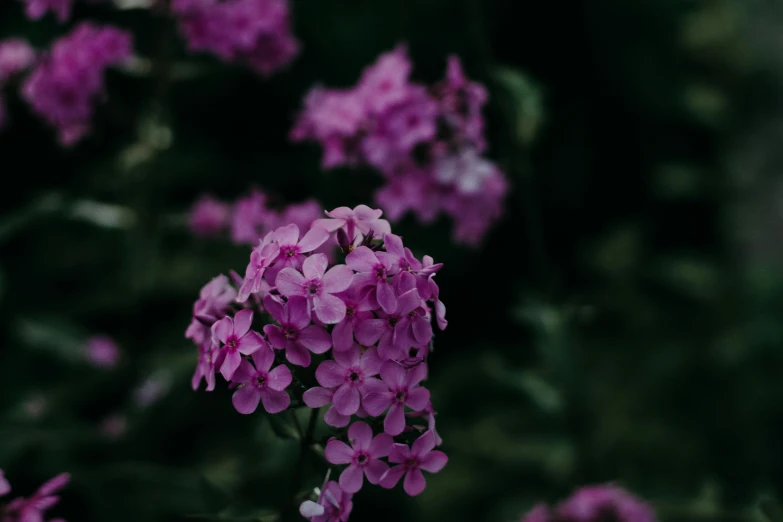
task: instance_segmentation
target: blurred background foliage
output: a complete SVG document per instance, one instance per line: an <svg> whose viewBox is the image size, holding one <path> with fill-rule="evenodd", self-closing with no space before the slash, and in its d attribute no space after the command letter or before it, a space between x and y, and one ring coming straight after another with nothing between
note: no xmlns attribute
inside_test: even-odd
<svg viewBox="0 0 783 522"><path fill-rule="evenodd" d="M288 496L299 445L262 415L236 415L226 390L193 394L188 383L197 358L183 334L200 286L215 274L244 269L249 251L223 240L196 240L186 231L184 214L204 191L232 200L254 185L274 194L280 204L316 197L327 208L366 202L380 178L368 171L320 172L318 148L288 143L287 135L302 97L314 83L347 87L378 54L407 41L419 80L440 79L449 52L463 57L469 75L487 84L490 155L505 168L513 186L506 217L479 250L452 246L446 221L424 227L409 219L395 227L414 251L447 264L438 277L451 325L437 340L431 371L438 425L451 461L416 500L373 487L358 494L352 520L395 521L463 520L514 521L537 500L554 500L581 484L614 480L655 502L663 521L756 521L758 498L782 494L783 336L783 146L783 4L770 0L604 0L560 3L495 0L369 2L293 0L296 33L305 47L291 68L264 81L248 71L185 53L172 22L141 9L116 10L105 5L78 4L75 17L108 21L134 30L139 54L152 60L153 67L109 77L109 102L100 111L94 135L73 150L58 149L51 134L12 97L13 128L0 136L0 383L0 466L20 494L62 470L74 474L58 512L73 521L158 521L221 512L212 519L268 521ZM0 36L26 36L41 46L66 30L51 20L26 22L16 1L0 4ZM108 372L90 367L80 355L85 338L97 332L113 336L123 350L120 366ZM304 476L312 487L321 482L314 460Z"/></svg>

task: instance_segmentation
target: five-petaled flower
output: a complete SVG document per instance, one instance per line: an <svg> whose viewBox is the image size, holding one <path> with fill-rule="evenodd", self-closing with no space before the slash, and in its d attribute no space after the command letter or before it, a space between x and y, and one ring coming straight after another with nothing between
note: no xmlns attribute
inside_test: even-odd
<svg viewBox="0 0 783 522"><path fill-rule="evenodd" d="M436 443L435 437L431 431L427 431L414 442L410 448L404 444L393 444L389 454L388 462L400 464L389 468L380 479L380 485L385 488L393 488L403 476L405 476L403 487L406 493L412 496L420 494L427 485L421 469L435 474L442 469L448 461L448 457L442 451L434 450Z"/></svg>
<svg viewBox="0 0 783 522"><path fill-rule="evenodd" d="M278 273L276 280L276 286L279 292L288 297L297 295L305 297L317 319L326 324L335 324L340 322L345 318L346 306L343 300L333 294L346 290L351 284L354 274L350 268L344 265L337 265L327 271L328 259L325 254L318 253L310 256L303 263L303 274L292 268L285 268Z"/></svg>
<svg viewBox="0 0 783 522"><path fill-rule="evenodd" d="M255 412L260 401L267 412L273 414L284 410L290 405L290 397L284 390L292 383L292 375L290 369L283 364L271 369L274 359L274 352L268 344L252 354L253 365L248 360L243 360L233 377L232 382L243 385L233 393L232 402L239 413L248 414Z"/></svg>
<svg viewBox="0 0 783 522"><path fill-rule="evenodd" d="M331 337L327 331L320 326L311 324L311 321L306 298L299 296L291 296L285 304L268 294L264 300L264 306L273 318L278 321L279 325L264 325L264 331L273 347L277 349L284 349L288 361L295 365L308 367L312 359L308 350L321 355L331 347Z"/></svg>
<svg viewBox="0 0 783 522"><path fill-rule="evenodd" d="M427 375L427 365L422 363L407 371L401 364L393 361L386 361L379 372L383 382L379 384L377 380L369 385L370 391L363 398L362 403L368 414L372 416L378 416L388 409L389 410L384 420L384 429L386 433L395 436L403 432L405 425L404 407L407 406L416 412L425 408L430 398L429 390L418 385Z"/></svg>
<svg viewBox="0 0 783 522"><path fill-rule="evenodd" d="M379 459L388 456L394 439L388 434L382 433L373 437L372 429L365 422L359 421L352 424L348 430L348 435L350 446L344 442L334 439L328 442L325 449L325 454L327 461L333 464L348 464L347 468L342 472L339 478L339 483L343 490L349 493L357 493L361 488L365 474L370 484L378 484L382 475L387 471L388 465Z"/></svg>
<svg viewBox="0 0 783 522"><path fill-rule="evenodd" d="M220 370L221 373L226 380L231 380L242 359L240 354L249 355L267 344L257 332L250 330L254 311L246 309L237 312L233 319L229 317L225 317L212 326L212 341L217 345L222 345L219 349L219 355L224 357Z"/></svg>

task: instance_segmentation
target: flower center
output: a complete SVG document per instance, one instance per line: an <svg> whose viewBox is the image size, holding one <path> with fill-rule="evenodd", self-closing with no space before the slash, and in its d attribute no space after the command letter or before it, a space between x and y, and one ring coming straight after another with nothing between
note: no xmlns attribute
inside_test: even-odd
<svg viewBox="0 0 783 522"><path fill-rule="evenodd" d="M399 317L395 316L391 316L388 318L388 322L389 326L394 327L399 321Z"/></svg>
<svg viewBox="0 0 783 522"><path fill-rule="evenodd" d="M359 380L359 376L358 372L354 370L349 374L349 380L352 382L356 382Z"/></svg>
<svg viewBox="0 0 783 522"><path fill-rule="evenodd" d="M285 338L288 339L295 339L297 334L296 330L289 326L283 328L283 333Z"/></svg>
<svg viewBox="0 0 783 522"><path fill-rule="evenodd" d="M404 466L408 469L415 469L420 467L420 463L418 458L416 457L411 457L404 462Z"/></svg>
<svg viewBox="0 0 783 522"><path fill-rule="evenodd" d="M368 458L367 454L363 453L361 453L357 456L356 461L356 463L361 466L367 463L369 459Z"/></svg>
<svg viewBox="0 0 783 522"><path fill-rule="evenodd" d="M311 295L317 295L319 292L321 285L319 280L313 280L308 283L307 288L307 292Z"/></svg>
<svg viewBox="0 0 783 522"><path fill-rule="evenodd" d="M386 279L386 272L385 268L381 265L377 265L374 269L375 276L379 279Z"/></svg>
<svg viewBox="0 0 783 522"><path fill-rule="evenodd" d="M282 251L283 256L290 258L294 257L298 252L298 248L296 246L292 245L288 245L281 248L281 253Z"/></svg>
<svg viewBox="0 0 783 522"><path fill-rule="evenodd" d="M351 318L354 316L355 312L354 307L352 306L346 306L346 318Z"/></svg>
<svg viewBox="0 0 783 522"><path fill-rule="evenodd" d="M418 348L414 347L411 347L409 350L409 358L416 358L418 355Z"/></svg>
<svg viewBox="0 0 783 522"><path fill-rule="evenodd" d="M229 337L226 343L226 347L230 350L234 350L237 348L238 342L236 338L234 337Z"/></svg>
<svg viewBox="0 0 783 522"><path fill-rule="evenodd" d="M401 390L396 393L395 397L396 401L401 402L399 403L404 403L407 397L407 392L403 390Z"/></svg>
<svg viewBox="0 0 783 522"><path fill-rule="evenodd" d="M256 385L260 388L264 388L266 385L266 379L265 375L260 374L256 376Z"/></svg>

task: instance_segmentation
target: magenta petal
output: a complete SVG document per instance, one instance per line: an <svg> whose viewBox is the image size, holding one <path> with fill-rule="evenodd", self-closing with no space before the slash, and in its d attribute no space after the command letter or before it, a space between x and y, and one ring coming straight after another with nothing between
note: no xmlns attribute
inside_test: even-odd
<svg viewBox="0 0 783 522"><path fill-rule="evenodd" d="M384 420L384 431L390 435L396 436L403 432L405 425L404 407L395 401L392 405L387 415Z"/></svg>
<svg viewBox="0 0 783 522"><path fill-rule="evenodd" d="M348 350L353 346L353 322L349 320L345 320L335 325L334 329L332 331L332 337L334 349L336 352Z"/></svg>
<svg viewBox="0 0 783 522"><path fill-rule="evenodd" d="M261 398L261 392L253 386L247 385L237 390L232 397L232 402L237 411L242 414L251 414L256 410Z"/></svg>
<svg viewBox="0 0 783 522"><path fill-rule="evenodd" d="M333 391L322 387L314 387L305 391L303 395L303 400L308 407L313 408L319 408L331 403L333 394Z"/></svg>
<svg viewBox="0 0 783 522"><path fill-rule="evenodd" d="M373 209L364 204L360 204L353 209L353 215L360 220L364 221L368 221L377 219L381 217L383 213L383 211L379 209Z"/></svg>
<svg viewBox="0 0 783 522"><path fill-rule="evenodd" d="M289 317L288 316L288 321L295 330L300 330L306 327L310 322L310 317L307 299L301 296L294 295L289 298L289 300L287 304Z"/></svg>
<svg viewBox="0 0 783 522"><path fill-rule="evenodd" d="M220 371L223 376L227 381L231 380L235 372L239 366L242 359L239 353L235 351L229 351L226 355L223 363L221 367Z"/></svg>
<svg viewBox="0 0 783 522"><path fill-rule="evenodd" d="M267 386L273 390L282 391L290 385L292 381L292 375L290 369L284 365L279 365L267 374Z"/></svg>
<svg viewBox="0 0 783 522"><path fill-rule="evenodd" d="M288 342L286 348L286 359L291 363L298 366L306 367L310 365L311 359L310 352L301 344L297 342Z"/></svg>
<svg viewBox="0 0 783 522"><path fill-rule="evenodd" d="M307 258L304 262L302 267L304 276L307 280L314 279L322 279L328 266L328 259L326 255L321 253L316 253Z"/></svg>
<svg viewBox="0 0 783 522"><path fill-rule="evenodd" d="M328 332L319 326L311 325L300 331L299 341L310 350L314 353L321 354L327 351L332 346L331 337Z"/></svg>
<svg viewBox="0 0 783 522"><path fill-rule="evenodd" d="M267 346L254 352L252 355L252 359L256 369L260 371L268 371L271 367L274 361L274 353L271 347Z"/></svg>
<svg viewBox="0 0 783 522"><path fill-rule="evenodd" d="M379 460L375 459L371 459L367 464L364 469L367 478L370 483L376 485L379 483L382 476L389 468L387 464Z"/></svg>
<svg viewBox="0 0 783 522"><path fill-rule="evenodd" d="M251 331L241 338L237 344L237 351L245 355L249 355L264 347L268 346L261 336L256 331Z"/></svg>
<svg viewBox="0 0 783 522"><path fill-rule="evenodd" d="M351 425L348 431L349 440L352 446L357 450L363 450L368 448L372 440L373 432L369 425L361 421L357 421Z"/></svg>
<svg viewBox="0 0 783 522"><path fill-rule="evenodd" d="M436 441L432 431L428 430L419 437L414 442L411 447L411 452L413 456L421 457L432 451L436 445Z"/></svg>
<svg viewBox="0 0 783 522"><path fill-rule="evenodd" d="M212 333L215 344L225 343L233 331L233 322L230 317L225 317L212 325Z"/></svg>
<svg viewBox="0 0 783 522"><path fill-rule="evenodd" d="M376 264L378 263L378 260L374 253L367 246L360 246L346 256L346 263L348 267L357 272L371 272Z"/></svg>
<svg viewBox="0 0 783 522"><path fill-rule="evenodd" d="M420 467L428 472L435 473L439 472L448 462L448 458L445 453L435 450L437 451L432 451L420 459Z"/></svg>
<svg viewBox="0 0 783 522"><path fill-rule="evenodd" d="M405 477L403 487L406 493L411 496L417 496L426 488L426 482L421 469L415 468L409 470Z"/></svg>
<svg viewBox="0 0 783 522"><path fill-rule="evenodd" d="M334 359L340 366L345 367L353 366L359 363L361 354L359 346L354 343L350 349L345 351L333 353Z"/></svg>
<svg viewBox="0 0 783 522"><path fill-rule="evenodd" d="M324 416L324 420L326 424L333 427L340 428L344 427L348 425L351 417L339 414L334 407L330 407Z"/></svg>
<svg viewBox="0 0 783 522"><path fill-rule="evenodd" d="M357 341L365 346L371 346L375 344L386 330L387 322L382 319L366 319L358 323L355 333Z"/></svg>
<svg viewBox="0 0 783 522"><path fill-rule="evenodd" d="M336 220L344 220L353 217L354 211L348 207L342 206L336 208L331 211L326 211L325 214L331 218L333 218Z"/></svg>
<svg viewBox="0 0 783 522"><path fill-rule="evenodd" d="M391 448L388 457L388 461L392 463L401 463L406 461L412 456L409 448L406 444L394 443Z"/></svg>
<svg viewBox="0 0 783 522"><path fill-rule="evenodd" d="M396 235L390 234L385 234L383 238L386 251L396 256L402 257L404 254L404 249L402 241L400 237Z"/></svg>
<svg viewBox="0 0 783 522"><path fill-rule="evenodd" d="M282 322L283 320L284 309L282 304L270 294L267 294L264 298L263 302L264 308L273 318L279 322Z"/></svg>
<svg viewBox="0 0 783 522"><path fill-rule="evenodd" d="M377 285L377 300L383 310L388 314L394 313L397 306L397 299L394 294L394 291L388 283L384 281L379 281Z"/></svg>
<svg viewBox="0 0 783 522"><path fill-rule="evenodd" d="M231 381L237 383L248 383L256 372L252 365L246 360L241 359L240 364L233 374Z"/></svg>
<svg viewBox="0 0 783 522"><path fill-rule="evenodd" d="M393 394L389 392L382 393L372 392L365 395L362 400L362 405L369 415L373 417L379 416L391 405Z"/></svg>
<svg viewBox="0 0 783 522"><path fill-rule="evenodd" d="M299 229L297 225L293 224L287 225L277 229L273 232L272 239L280 245L296 245L299 238Z"/></svg>
<svg viewBox="0 0 783 522"><path fill-rule="evenodd" d="M331 232L335 231L345 224L344 220L336 219L327 219L324 218L315 220L312 224L312 227L319 227Z"/></svg>
<svg viewBox="0 0 783 522"><path fill-rule="evenodd" d="M341 292L349 288L353 279L354 273L350 268L345 265L338 265L330 269L322 278L324 292L333 293Z"/></svg>
<svg viewBox="0 0 783 522"><path fill-rule="evenodd" d="M249 330L252 323L253 315L253 311L249 309L243 309L236 313L233 320L233 332L236 337L239 338L243 337Z"/></svg>
<svg viewBox="0 0 783 522"><path fill-rule="evenodd" d="M409 386L414 386L418 384L427 377L427 370L428 368L426 363L421 363L411 369L407 377Z"/></svg>
<svg viewBox="0 0 783 522"><path fill-rule="evenodd" d="M414 318L412 324L412 328L414 336L417 342L423 345L428 344L432 337L433 331L431 323L424 317Z"/></svg>
<svg viewBox="0 0 783 522"><path fill-rule="evenodd" d="M351 461L354 454L354 450L344 442L332 438L327 444L325 448L325 456L327 461L333 464L349 464Z"/></svg>
<svg viewBox="0 0 783 522"><path fill-rule="evenodd" d="M62 473L45 482L44 484L40 486L36 493L37 497L47 496L52 494L64 487L69 483L71 477L69 473Z"/></svg>
<svg viewBox="0 0 783 522"><path fill-rule="evenodd" d="M360 404L360 393L357 389L347 384L345 384L336 390L333 399L333 403L338 412L343 415L351 415L357 412Z"/></svg>
<svg viewBox="0 0 783 522"><path fill-rule="evenodd" d="M405 387L407 379L408 379L406 371L402 365L393 361L386 361L381 368L380 373L382 380L391 387Z"/></svg>
<svg viewBox="0 0 783 522"><path fill-rule="evenodd" d="M273 347L278 349L282 349L286 347L287 340L281 328L275 325L264 325L264 331Z"/></svg>
<svg viewBox="0 0 783 522"><path fill-rule="evenodd" d="M345 469L341 474L339 478L339 485L346 493L350 493L352 494L357 492L361 489L363 482L363 473L362 468L352 464Z"/></svg>
<svg viewBox="0 0 783 522"><path fill-rule="evenodd" d="M277 275L275 281L275 285L277 289L281 294L286 296L303 295L304 293L303 287L306 283L305 277L298 271L292 268L283 268Z"/></svg>
<svg viewBox="0 0 783 522"><path fill-rule="evenodd" d="M342 385L345 381L345 370L333 361L326 360L322 362L318 367L315 374L317 380L320 385L324 387L331 388Z"/></svg>
<svg viewBox="0 0 783 522"><path fill-rule="evenodd" d="M323 227L313 227L307 232L298 244L300 251L303 253L311 252L326 242L329 237L329 233Z"/></svg>
<svg viewBox="0 0 783 522"><path fill-rule="evenodd" d="M369 446L368 450L372 458L379 458L388 456L393 443L393 438L389 435L385 433L380 433L373 438Z"/></svg>
<svg viewBox="0 0 783 522"><path fill-rule="evenodd" d="M378 355L376 347L370 347L361 357L360 366L363 370L365 377L368 377L378 375L382 366L383 362Z"/></svg>
<svg viewBox="0 0 783 522"><path fill-rule="evenodd" d="M261 392L261 400L266 411L271 414L279 413L287 408L290 403L290 396L285 392L272 389L267 389Z"/></svg>
<svg viewBox="0 0 783 522"><path fill-rule="evenodd" d="M426 388L420 387L412 388L408 393L405 405L415 411L421 411L425 409L430 399L430 392Z"/></svg>
<svg viewBox="0 0 783 522"><path fill-rule="evenodd" d="M398 315L403 316L408 314L420 306L422 302L415 288L401 294L397 300L395 313Z"/></svg>
<svg viewBox="0 0 783 522"><path fill-rule="evenodd" d="M338 323L344 319L346 315L346 307L344 302L339 298L333 295L328 294L324 294L319 297L314 298L313 303L314 311L319 320L325 324L334 324Z"/></svg>
<svg viewBox="0 0 783 522"><path fill-rule="evenodd" d="M315 517L323 515L325 512L325 508L321 505L309 500L303 502L300 506L299 511L302 516L308 519L312 519Z"/></svg>
<svg viewBox="0 0 783 522"><path fill-rule="evenodd" d="M404 465L400 465L389 468L381 477L379 483L383 488L390 489L394 487L399 481L405 473L406 469Z"/></svg>

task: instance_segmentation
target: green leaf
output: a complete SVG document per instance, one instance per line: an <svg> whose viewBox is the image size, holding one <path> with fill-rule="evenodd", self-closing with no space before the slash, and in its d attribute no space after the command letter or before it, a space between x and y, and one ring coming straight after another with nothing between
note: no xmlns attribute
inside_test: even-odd
<svg viewBox="0 0 783 522"><path fill-rule="evenodd" d="M541 126L543 119L543 105L541 91L530 79L515 69L504 67L498 67L493 72L493 77L507 93L510 99L515 122L515 134L518 141L525 145L531 143Z"/></svg>

